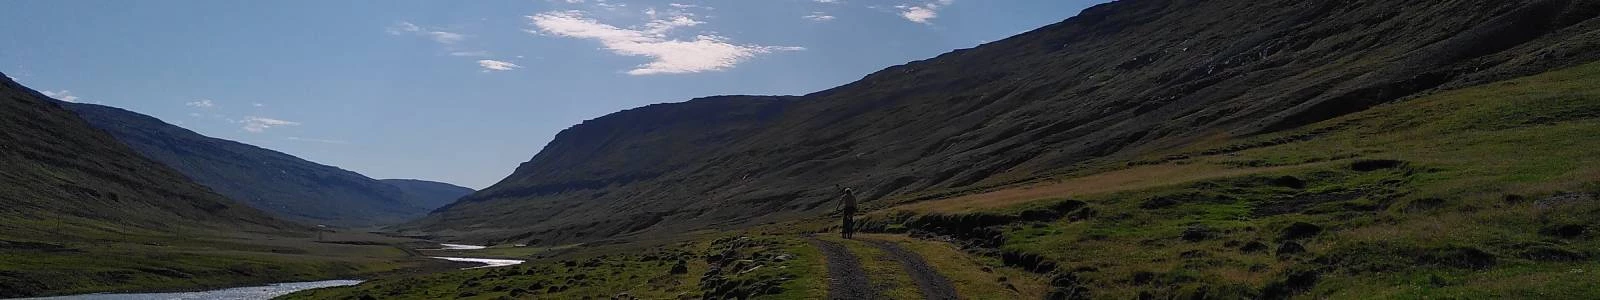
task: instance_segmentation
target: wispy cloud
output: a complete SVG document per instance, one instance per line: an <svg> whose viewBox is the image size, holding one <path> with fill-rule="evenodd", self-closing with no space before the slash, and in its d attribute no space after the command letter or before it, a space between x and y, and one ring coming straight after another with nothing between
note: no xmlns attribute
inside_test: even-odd
<svg viewBox="0 0 1600 300"><path fill-rule="evenodd" d="M827 14L823 12L813 12L812 14L801 17L810 21L821 22L830 21L835 19L835 17Z"/></svg>
<svg viewBox="0 0 1600 300"><path fill-rule="evenodd" d="M344 140L326 139L308 138L296 137L290 136L292 137L286 137L285 139L293 141L308 142L330 144L347 145L352 143Z"/></svg>
<svg viewBox="0 0 1600 300"><path fill-rule="evenodd" d="M456 51L448 53L450 56L473 57L486 57L490 55L487 51L478 50L476 51Z"/></svg>
<svg viewBox="0 0 1600 300"><path fill-rule="evenodd" d="M414 35L428 38L440 44L451 45L458 43L466 39L465 35L458 33L428 28L424 28L409 22L402 21L388 28L386 31L392 35Z"/></svg>
<svg viewBox="0 0 1600 300"><path fill-rule="evenodd" d="M185 103L186 106L194 107L199 108L205 109L215 107L214 101L207 99L200 99L195 101Z"/></svg>
<svg viewBox="0 0 1600 300"><path fill-rule="evenodd" d="M61 101L70 102L78 102L79 97L71 94L73 93L69 90L63 90L59 91L39 91L44 95Z"/></svg>
<svg viewBox="0 0 1600 300"><path fill-rule="evenodd" d="M302 123L277 119L251 116L235 122L244 124L242 129L249 132L256 133L264 132L265 130L276 127L289 126L298 126Z"/></svg>
<svg viewBox="0 0 1600 300"><path fill-rule="evenodd" d="M518 65L513 63L503 61L491 60L477 60L478 64L484 69L484 72L497 71L508 71L520 68L522 67Z"/></svg>
<svg viewBox="0 0 1600 300"><path fill-rule="evenodd" d="M934 0L936 1L927 2L920 5L903 5L895 7L900 10L900 16L905 19L912 22L924 24L932 24L932 20L938 17L938 11L944 7L953 4L954 0Z"/></svg>
<svg viewBox="0 0 1600 300"><path fill-rule="evenodd" d="M784 51L805 50L800 47L787 47L734 44L725 37L712 34L699 34L688 40L670 38L667 34L675 29L698 26L705 23L687 14L679 14L658 18L653 17L648 23L632 28L624 28L602 23L598 20L587 17L580 11L553 11L526 17L537 30L528 30L532 33L599 41L606 49L618 55L647 57L653 60L626 72L633 75L676 74L726 70L760 54Z"/></svg>

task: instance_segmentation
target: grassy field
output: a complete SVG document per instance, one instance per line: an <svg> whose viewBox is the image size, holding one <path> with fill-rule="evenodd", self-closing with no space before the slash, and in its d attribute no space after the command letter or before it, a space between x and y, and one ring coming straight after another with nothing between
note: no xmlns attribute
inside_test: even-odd
<svg viewBox="0 0 1600 300"><path fill-rule="evenodd" d="M0 240L0 289L11 295L58 295L109 292L184 291L269 283L334 279L364 278L436 270L450 265L415 255L394 245L413 241L356 232L327 233L322 243L312 236L288 236L261 234L207 234L179 235L131 232L115 235L78 230L48 240L10 234Z"/></svg>
<svg viewBox="0 0 1600 300"><path fill-rule="evenodd" d="M1600 291L1591 281L1596 268L1600 183L1600 63L1562 71L1411 99L1284 133L1203 144L1173 152L1151 154L1152 159L1108 172L1053 180L1025 187L898 206L872 215L877 218L913 215L973 215L1018 216L1012 224L1001 226L1001 251L1039 257L1057 273L1071 273L1094 297L1127 298L1146 296L1280 297L1389 298L1454 297L1595 298ZM1084 205L1064 217L1029 219L1026 213L1067 201L1081 201Z"/></svg>
<svg viewBox="0 0 1600 300"><path fill-rule="evenodd" d="M569 299L588 298L608 299L615 296L629 296L647 299L699 299L703 297L756 297L766 299L811 299L822 291L820 255L802 240L792 238L723 236L641 249L597 249L583 253L533 261L518 266L469 270L410 277L375 280L358 286L315 290L289 295L287 299L497 299L501 297L524 298L528 297Z"/></svg>
<svg viewBox="0 0 1600 300"><path fill-rule="evenodd" d="M1600 298L1594 275L1600 267L1600 145L1600 63L1562 71L1406 100L1287 132L1233 139L1218 139L1109 166L1102 171L1037 181L1033 184L889 207L867 215L877 230L930 232L955 238L956 244L892 234L863 234L863 238L896 242L924 258L966 298L996 299L1086 296L1094 298ZM744 239L722 232L647 250L585 246L554 251L548 248L492 248L473 255L508 257L557 256L521 266L378 280L358 286L299 293L291 298L453 298L488 299L502 297L567 298L629 296L672 299L737 296L761 299L815 299L827 294L823 257L802 236L834 226L830 217L753 228ZM862 242L819 237L842 244L858 258L883 297L915 300L919 295L913 283L882 250Z"/></svg>

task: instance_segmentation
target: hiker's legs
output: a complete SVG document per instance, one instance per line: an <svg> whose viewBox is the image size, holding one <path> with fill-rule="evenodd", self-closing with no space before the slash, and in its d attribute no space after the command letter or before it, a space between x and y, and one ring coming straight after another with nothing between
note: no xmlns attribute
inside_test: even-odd
<svg viewBox="0 0 1600 300"><path fill-rule="evenodd" d="M844 214L842 221L842 227L841 234L843 238L848 239L852 237L854 229L853 214L846 213L848 214Z"/></svg>

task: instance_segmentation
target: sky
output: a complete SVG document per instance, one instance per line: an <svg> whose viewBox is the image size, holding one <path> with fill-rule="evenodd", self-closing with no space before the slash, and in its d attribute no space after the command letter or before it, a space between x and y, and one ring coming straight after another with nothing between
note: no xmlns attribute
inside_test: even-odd
<svg viewBox="0 0 1600 300"><path fill-rule="evenodd" d="M146 114L209 136L247 143L379 178L407 178L439 181L475 188L490 186L530 159L560 131L578 123L628 108L716 95L801 95L848 83L880 69L994 41L1060 21L1102 0L491 0L476 1L180 0L11 0L0 15L0 72L57 99L119 107Z"/></svg>

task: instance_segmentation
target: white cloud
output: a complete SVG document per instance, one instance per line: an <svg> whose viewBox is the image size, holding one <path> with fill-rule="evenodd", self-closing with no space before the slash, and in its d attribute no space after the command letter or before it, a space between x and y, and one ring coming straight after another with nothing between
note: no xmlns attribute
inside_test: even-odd
<svg viewBox="0 0 1600 300"><path fill-rule="evenodd" d="M448 53L450 56L473 57L486 57L490 55L488 51L477 50L475 51L456 51Z"/></svg>
<svg viewBox="0 0 1600 300"><path fill-rule="evenodd" d="M324 139L293 137L292 136L285 139L293 141L309 142L331 144L335 144L344 145L351 144L351 142L343 140Z"/></svg>
<svg viewBox="0 0 1600 300"><path fill-rule="evenodd" d="M493 60L477 60L478 64L485 69L484 72L497 71L508 71L516 69L521 68L521 66L509 62Z"/></svg>
<svg viewBox="0 0 1600 300"><path fill-rule="evenodd" d="M264 107L267 105L260 103L252 103L252 106L257 107Z"/></svg>
<svg viewBox="0 0 1600 300"><path fill-rule="evenodd" d="M296 126L301 125L301 123L277 119L250 116L235 122L243 124L245 125L241 128L246 131L254 133L259 133L274 127L289 126Z"/></svg>
<svg viewBox="0 0 1600 300"><path fill-rule="evenodd" d="M895 7L901 10L900 16L905 19L917 23L928 24L932 24L931 20L938 17L938 10L946 6L953 4L954 0L936 0L934 1L925 3L921 5L901 5Z"/></svg>
<svg viewBox="0 0 1600 300"><path fill-rule="evenodd" d="M70 102L78 102L79 97L71 94L73 93L69 90L62 90L60 91L41 91L39 92L47 96L61 101Z"/></svg>
<svg viewBox="0 0 1600 300"><path fill-rule="evenodd" d="M813 12L812 14L804 16L802 18L813 21L820 22L830 21L835 19L835 17L822 12Z"/></svg>
<svg viewBox="0 0 1600 300"><path fill-rule="evenodd" d="M837 0L813 0L814 2L821 3L827 3L831 4L836 3L841 3L841 1Z"/></svg>
<svg viewBox="0 0 1600 300"><path fill-rule="evenodd" d="M705 23L686 15L677 15L662 19L656 19L636 28L622 28L606 24L585 16L580 11L553 11L527 17L537 29L529 32L565 37L596 40L602 43L605 49L619 55L648 57L653 60L626 72L633 75L674 74L726 70L757 55L780 51L797 51L805 48L732 44L726 37L710 34L699 34L688 40L669 38L666 34L674 29L697 26Z"/></svg>
<svg viewBox="0 0 1600 300"><path fill-rule="evenodd" d="M215 106L214 101L207 99L201 99L194 101L185 103L186 106L194 107L203 109L207 108L211 108Z"/></svg>
<svg viewBox="0 0 1600 300"><path fill-rule="evenodd" d="M449 45L455 44L465 40L466 36L458 33L426 28L421 27L412 23L401 21L385 30L392 35L414 35L426 37L438 43Z"/></svg>

